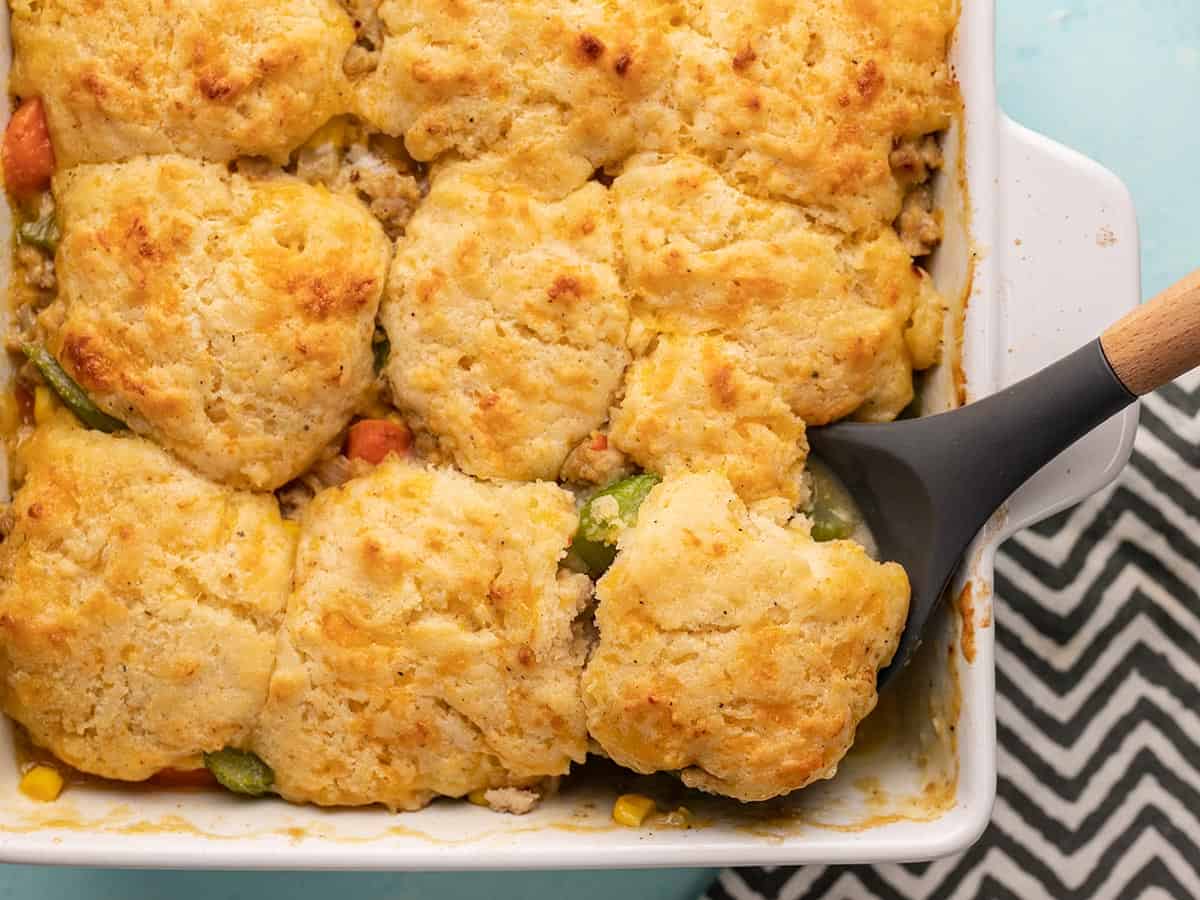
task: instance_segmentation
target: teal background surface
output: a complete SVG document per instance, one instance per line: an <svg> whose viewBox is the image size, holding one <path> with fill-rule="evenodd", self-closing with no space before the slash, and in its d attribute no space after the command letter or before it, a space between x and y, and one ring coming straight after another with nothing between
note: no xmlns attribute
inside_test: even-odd
<svg viewBox="0 0 1200 900"><path fill-rule="evenodd" d="M1200 264L1200 61L1200 2L1196 0L998 0L999 83L1002 103L1016 119L1087 154L1119 173L1135 194L1142 228L1145 293L1149 296ZM241 900L326 900L331 897L361 900L689 900L701 892L715 870L429 874L352 874L149 872L49 869L10 865L0 868L0 900L15 898L110 900Z"/></svg>

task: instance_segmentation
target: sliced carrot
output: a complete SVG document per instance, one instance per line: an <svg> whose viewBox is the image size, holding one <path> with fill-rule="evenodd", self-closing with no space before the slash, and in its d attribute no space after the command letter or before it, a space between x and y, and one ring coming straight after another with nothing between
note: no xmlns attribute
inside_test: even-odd
<svg viewBox="0 0 1200 900"><path fill-rule="evenodd" d="M599 433L594 435L590 447L594 451L605 451L608 447L608 440L606 434Z"/></svg>
<svg viewBox="0 0 1200 900"><path fill-rule="evenodd" d="M39 96L24 100L13 114L4 136L2 152L6 188L16 199L23 199L47 188L54 173L56 164L43 104Z"/></svg>
<svg viewBox="0 0 1200 900"><path fill-rule="evenodd" d="M412 442L412 434L405 425L388 420L378 419L366 419L356 423L350 428L346 445L346 455L351 459L361 459L372 464L380 464L391 452L402 456L407 454Z"/></svg>

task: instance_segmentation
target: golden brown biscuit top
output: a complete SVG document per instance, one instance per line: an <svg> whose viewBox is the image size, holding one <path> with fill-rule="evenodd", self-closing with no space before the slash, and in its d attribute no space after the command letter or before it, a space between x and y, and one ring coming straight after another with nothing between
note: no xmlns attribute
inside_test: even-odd
<svg viewBox="0 0 1200 900"><path fill-rule="evenodd" d="M783 527L748 512L722 475L693 474L663 481L642 504L636 526L621 534L618 558L597 585L599 641L585 671L583 689L590 733L612 759L639 772L679 770L688 785L745 800L762 800L832 776L852 740L858 723L875 705L876 672L890 661L907 613L910 586L900 565L876 563L854 542L814 543L801 526Z"/></svg>
<svg viewBox="0 0 1200 900"><path fill-rule="evenodd" d="M535 3L501 0L382 0L367 7L361 18L371 21L369 71L350 73L361 116L382 130L403 137L415 159L429 160L450 150L470 157L501 143L514 130L522 130L528 117L545 117L569 153L583 157L594 167L618 161L635 148L638 129L637 102L665 80L667 56L662 27L655 27L665 14L656 4L614 4L590 0L543 0Z"/></svg>
<svg viewBox="0 0 1200 900"><path fill-rule="evenodd" d="M696 0L687 4L686 24L669 32L675 68L670 89L654 112L651 141L642 142L645 149L695 152L717 164L732 181L757 196L789 199L806 207L820 220L843 230L873 234L899 214L903 190L890 169L890 155L896 140L946 129L957 106L957 93L946 60L948 41L957 17L957 0L796 0L792 2L731 3L726 0Z"/></svg>
<svg viewBox="0 0 1200 900"><path fill-rule="evenodd" d="M610 439L615 448L626 453L644 469L669 475L693 471L723 472L744 502L770 504L784 521L790 518L806 494L801 473L808 449L803 421L791 411L779 387L755 374L751 355L734 343L716 337L661 336L652 350L634 363L626 377L624 396L612 415Z"/></svg>
<svg viewBox="0 0 1200 900"><path fill-rule="evenodd" d="M791 3L733 3L728 0L610 4L592 0L545 0L541 2L362 0L355 4L364 51L349 72L361 114L379 128L405 138L414 157L427 161L449 151L470 157L508 141L527 116L550 116L566 151L586 158L593 166L614 166L635 150L701 154L752 195L795 200L829 224L848 231L874 233L898 216L904 189L891 170L890 157L895 141L944 129L957 106L957 94L944 57L957 14L956 0L803 0Z"/></svg>
<svg viewBox="0 0 1200 900"><path fill-rule="evenodd" d="M198 753L245 740L264 702L292 568L294 544L272 498L222 488L193 473L147 440L84 430L62 409L52 422L41 424L19 452L26 479L13 500L13 528L0 548L0 638L4 647L1 684L5 711L23 723L37 742L74 766L113 778L142 780L164 767L192 762Z"/></svg>
<svg viewBox="0 0 1200 900"><path fill-rule="evenodd" d="M573 625L591 593L587 578L557 571L577 523L572 495L553 484L482 483L453 471L430 469L392 459L364 477L320 494L304 515L295 580L268 704L254 746L276 769L284 796L324 803L386 803L397 808L418 808L435 793L459 796L475 789L525 783L530 779L561 774L586 754L586 737L577 683L586 647Z"/></svg>
<svg viewBox="0 0 1200 900"><path fill-rule="evenodd" d="M237 486L273 489L302 473L348 422L353 409L373 379L371 338L390 251L381 227L358 202L291 179L250 181L219 166L167 155L112 165L76 167L57 177L54 187L64 234L57 256L60 307L51 311L50 345L64 366L102 408L140 433L150 435L208 476Z"/></svg>
<svg viewBox="0 0 1200 900"><path fill-rule="evenodd" d="M16 0L11 3L15 59L9 88L18 96L43 96L60 165L121 160L145 154L177 151L213 161L260 155L282 160L328 119L350 106L341 63L354 38L351 20L334 0Z"/></svg>
<svg viewBox="0 0 1200 900"><path fill-rule="evenodd" d="M633 159L613 187L629 286L636 298L633 310L644 332L678 334L719 333L745 348L755 372L780 387L793 411L810 424L823 424L854 413L871 420L894 418L911 401L913 362L931 363L941 340L942 303L923 272L915 267L894 231L887 229L868 241L823 228L794 204L753 198L729 183L717 170L695 157L644 156Z"/></svg>
<svg viewBox="0 0 1200 900"><path fill-rule="evenodd" d="M572 446L605 421L627 361L628 300L620 282L612 209L604 186L555 174L543 182L531 172L511 170L508 158L488 158L444 167L436 174L430 192L398 244L381 317L393 345L387 373L397 405L434 437L441 452L463 470L478 476L524 480L556 478ZM560 196L529 184L567 185Z"/></svg>

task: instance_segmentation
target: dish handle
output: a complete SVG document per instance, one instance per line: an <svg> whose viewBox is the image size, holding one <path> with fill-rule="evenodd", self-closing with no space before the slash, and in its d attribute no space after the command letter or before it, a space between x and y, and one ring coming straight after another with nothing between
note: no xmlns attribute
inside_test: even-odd
<svg viewBox="0 0 1200 900"><path fill-rule="evenodd" d="M1140 302L1140 261L1138 229L1133 201L1128 189L1114 174L1091 160L1002 116L1000 125L1001 243L1001 297L1006 325L1005 350L999 366L1002 385L1013 384L1099 336L1102 330ZM1139 419L1136 404L1083 438L1031 479L1010 499L1001 528L1006 536L1077 503L1112 482L1129 459Z"/></svg>

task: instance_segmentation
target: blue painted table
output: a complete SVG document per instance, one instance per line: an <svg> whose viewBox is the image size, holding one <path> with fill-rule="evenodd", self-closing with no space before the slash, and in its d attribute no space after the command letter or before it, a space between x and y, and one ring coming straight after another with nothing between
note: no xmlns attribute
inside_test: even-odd
<svg viewBox="0 0 1200 900"><path fill-rule="evenodd" d="M1149 295L1200 264L1200 230L1193 224L1200 205L1200 182L1194 167L1200 151L1200 4L1195 0L999 0L1000 83L1002 100L1013 117L1097 159L1120 174L1135 193L1142 225L1145 287ZM169 897L173 900L231 900L250 896L256 900L320 900L333 896L365 900L559 900L689 900L699 894L712 870L477 874L400 874L180 873L42 869L15 866L0 869L0 898L123 900Z"/></svg>

